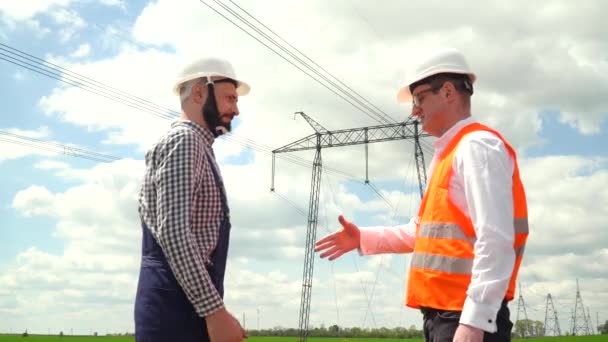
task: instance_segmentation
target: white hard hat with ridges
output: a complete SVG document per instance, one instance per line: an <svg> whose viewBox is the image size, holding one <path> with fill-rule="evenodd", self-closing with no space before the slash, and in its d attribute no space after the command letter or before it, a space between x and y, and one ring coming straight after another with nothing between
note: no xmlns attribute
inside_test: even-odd
<svg viewBox="0 0 608 342"><path fill-rule="evenodd" d="M250 86L243 81L238 79L231 64L226 60L219 58L200 58L187 65L178 75L173 88L174 94L179 95L180 89L183 84L191 80L206 77L217 77L228 78L237 81L237 93L240 97L246 95L250 90Z"/></svg>
<svg viewBox="0 0 608 342"><path fill-rule="evenodd" d="M451 48L436 50L420 60L419 62L414 64L410 71L407 74L405 85L399 91L397 95L397 99L399 103L410 102L412 97L409 86L430 76L442 73L451 73L464 74L468 75L472 84L476 79L476 75L471 71L467 62L463 54L458 50Z"/></svg>

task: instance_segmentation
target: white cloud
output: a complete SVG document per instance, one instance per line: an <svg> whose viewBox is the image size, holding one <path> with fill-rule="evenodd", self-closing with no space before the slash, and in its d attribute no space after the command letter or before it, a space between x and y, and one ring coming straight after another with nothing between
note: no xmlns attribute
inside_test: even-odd
<svg viewBox="0 0 608 342"><path fill-rule="evenodd" d="M86 26L86 24L79 14L76 11L62 8L57 10L50 13L50 15L57 24L68 26L78 29L82 28Z"/></svg>
<svg viewBox="0 0 608 342"><path fill-rule="evenodd" d="M499 129L520 150L542 143L537 134L542 128L540 113L549 109L560 111L560 118L586 134L598 133L599 125L607 116L600 101L584 100L601 98L598 94L606 92L605 61L592 57L602 53L602 43L594 38L601 28L587 22L591 31L575 30L554 45L554 34L534 21L526 20L509 31L480 15L464 26L455 15L436 14L444 21L433 31L415 24L408 33L395 24L400 13L407 12L410 5L373 6L363 3L327 6L321 2L296 3L281 16L265 16L265 2L257 2L248 10L351 87L367 97L397 120L405 118L410 107L401 108L396 105L395 96L410 56L421 49L444 44L454 45L465 51L479 78L473 99L475 116ZM170 1L157 1L145 7L133 26L133 37L140 43L172 46L177 54L132 48L126 44L115 58L82 64L66 64L68 68L172 110L178 110L177 100L168 93L175 72L193 56L209 54L230 56L240 76L253 84L252 93L241 100L242 113L235 134L274 148L311 132L304 122L290 122L292 112L302 109L330 129L361 126L377 123L337 97L278 57L200 3L194 2L176 6ZM82 96L82 91L62 86L40 102L44 110L61 116L64 120L94 130L108 130L107 144L138 144L142 150L151 144L166 125L151 115L96 96ZM554 8L564 8L565 2L558 6L546 5L540 12L538 21L555 26L568 13ZM483 10L515 23L521 19L516 7L491 4ZM525 38L506 51L502 42L522 35L517 30L526 30ZM306 29L292 23L295 16L312 18ZM577 86L569 86L573 83L592 84L590 93ZM389 159L396 151L383 148L383 156ZM190 43L197 40L205 41L205 49ZM141 130L142 121L153 125L152 129ZM455 13L463 12L466 6L452 6ZM270 74L282 76L274 82L267 78ZM270 122L274 134L258 134L268 130ZM432 8L437 4L421 4L423 8ZM82 115L84 107L89 107L87 116ZM544 53L531 59L539 49ZM219 29L224 30L222 35L213 34ZM241 147L235 146L234 153L238 154ZM322 40L309 38L321 36Z"/></svg>
<svg viewBox="0 0 608 342"><path fill-rule="evenodd" d="M73 0L48 0L26 1L22 1L0 0L0 5L1 11L17 20L21 20L30 18L39 13L47 11L50 8L54 6L68 6Z"/></svg>
<svg viewBox="0 0 608 342"><path fill-rule="evenodd" d="M50 132L48 127L44 126L34 130L25 130L14 128L0 130L9 134L4 134L0 133L0 163L4 160L8 160L21 158L32 155L38 155L45 156L52 155L55 153L29 146L36 143L30 143L27 139L23 139L14 135L36 139L45 138L49 136Z"/></svg>
<svg viewBox="0 0 608 342"><path fill-rule="evenodd" d="M143 149L149 147L169 125L170 121L165 120L153 115L150 112L166 115L168 109L176 107L177 100L170 93L170 81L173 77L171 65L175 63L173 57L167 53L156 51L141 51L127 46L119 58L97 61L91 64L74 65L65 65L69 70L96 80L116 89L139 89L139 91L129 91L130 95L119 95L115 90L105 87L94 90L104 96L95 95L84 90L72 87L56 88L51 94L40 99L40 106L47 115L58 115L65 121L84 127L92 131L107 130L111 132L106 142L116 144L137 144ZM139 99L153 98L156 106L152 106ZM107 98L119 98L120 103ZM167 84L166 89L158 85ZM142 60L149 61L142 64ZM159 105L165 108L158 108Z"/></svg>
<svg viewBox="0 0 608 342"><path fill-rule="evenodd" d="M529 249L534 250L541 255L554 254L560 251L568 251L585 254L596 248L602 248L608 240L608 232L601 227L608 221L608 210L603 204L608 202L608 190L605 185L608 184L608 173L606 169L606 160L602 158L591 159L574 156L554 156L522 160L522 177L525 182L530 209L530 219L531 231Z"/></svg>
<svg viewBox="0 0 608 342"><path fill-rule="evenodd" d="M606 134L597 128L607 115L602 99L606 92L607 30L602 17L604 2L589 2L574 9L565 1L542 4L531 16L520 16L524 2L446 3L437 1L392 3L299 1L288 5L257 1L246 6L256 17L397 120L405 119L409 108L395 105L395 95L412 56L431 46L447 44L463 49L479 77L473 102L475 117L501 130L519 151L540 143L538 134L543 128L539 113L549 110L560 113L560 120L587 134ZM67 319L76 326L132 330L132 304L137 273L139 247L139 227L136 196L144 162L126 160L89 169L74 169L47 160L34 165L39 168L57 170L56 175L79 185L52 191L43 185L33 186L16 193L12 207L25 216L53 216L55 237L66 245L61 253L52 253L39 246L23 251L0 277L0 320L45 329L44 323L66 330ZM249 139L272 149L313 133L304 120L293 121L293 112L303 110L328 129L366 126L378 123L341 100L198 2L159 1L148 4L132 26L134 44L149 44L159 49L145 49L124 43L114 56L74 64L56 56L50 60L81 74L173 110L179 109L177 99L169 93L175 71L194 56L210 54L228 56L241 76L253 86L251 94L239 100L241 110L234 136ZM230 139L221 138L214 145L226 181L234 225L227 282L227 303L236 315L246 313L250 323L261 308L261 327L297 325L307 218L292 206L308 210L311 171L278 158L275 187L290 203L270 191L270 154L247 150ZM520 277L532 318L542 320L544 297L550 291L561 304L564 321L572 304L576 277L581 279L583 295L593 312L608 304L604 270L607 235L605 231L608 176L605 159L576 156L549 156L519 160L528 196L531 232ZM336 216L341 213L359 223L385 225L401 223L414 213L419 200L411 141L369 145L369 173L372 184L382 184L380 192L395 208L390 208L365 185L354 184L365 177L364 146L323 150L323 163L355 176L347 184L324 170L317 238L337 228ZM361 259L354 253L334 263L316 260L311 324L420 326L419 312L402 308L406 258L398 256ZM104 143L136 146L141 153L166 130L169 122L137 109L62 84L37 102L49 118L107 134ZM431 13L435 20L430 32L426 16L408 16L408 26L403 26L404 13ZM227 162L242 153L251 157L245 165L233 165ZM78 22L75 11L64 10L65 24ZM311 164L312 152L292 153ZM0 147L0 158L6 158L14 149ZM142 102L130 97L129 104L141 108ZM469 16L473 6L485 15ZM87 44L80 46L74 57L85 53ZM124 6L124 2L108 0L104 4ZM516 312L516 302L511 305L513 319ZM292 24L306 19L307 25Z"/></svg>
<svg viewBox="0 0 608 342"><path fill-rule="evenodd" d="M75 1L73 0L46 0L24 1L0 0L0 14L3 14L15 20L25 20L33 17L38 14L52 12L53 9L59 9L58 12L62 12ZM116 6L122 8L125 6L124 2L120 0L101 0L100 3L107 6ZM69 19L63 15L56 12L50 14L56 18Z"/></svg>
<svg viewBox="0 0 608 342"><path fill-rule="evenodd" d="M130 322L131 312L128 308L132 302L137 276L139 245L139 230L136 205L138 185L142 170L142 161L124 160L109 164L101 164L89 170L81 170L86 176L84 183L60 193L52 193L44 187L33 186L17 193L12 206L24 215L51 216L58 221L54 235L65 243L65 248L61 254L53 254L33 247L19 254L13 266L0 277L3 288L8 288L16 295L10 300L18 303L12 307L0 307L0 315L10 314L16 322L28 324L28 315L34 312L38 315L51 313L61 307L59 315L52 314L57 319L51 319L53 326L67 328L62 321L71 318L74 312L87 313L92 310L90 319L74 318L76 322L87 322L79 326L106 328L106 315L120 310L120 315L109 319L118 327L124 327L123 331L132 330ZM42 331L46 323L30 324ZM105 307L111 305L111 310Z"/></svg>
<svg viewBox="0 0 608 342"><path fill-rule="evenodd" d="M20 25L23 23L30 31L34 33L34 37L37 39L43 39L49 35L52 31L48 28L47 27L43 27L39 21L35 19L27 19L23 21L19 21L14 25Z"/></svg>
<svg viewBox="0 0 608 342"><path fill-rule="evenodd" d="M35 130L25 130L16 128L12 128L6 129L4 130L10 133L31 138L39 139L48 137L50 135L50 131L48 127L47 126L43 126Z"/></svg>
<svg viewBox="0 0 608 342"><path fill-rule="evenodd" d="M121 324L106 322L103 318L109 310L122 319L131 331L131 308L137 277L140 232L136 206L140 179L143 173L141 161L124 160L109 164L100 164L91 169L63 169L58 176L80 183L61 192L51 192L43 186L33 186L16 193L12 207L25 216L52 217L56 223L54 236L64 242L66 247L61 254L50 253L35 247L22 252L0 279L1 286L10 289L14 296L6 299L7 305L0 308L0 314L10 314L6 321L28 324L32 331L45 329L43 324L33 322L26 317L31 311L41 315L52 312L55 317L69 317L74 313L87 314L89 318L79 320L81 327L112 324L113 329ZM228 188L231 206L234 213L229 272L227 303L234 313L245 312L253 318L253 307L261 308L264 316L263 326L275 325L292 326L298 323L293 313L299 309L300 274L305 236L305 217L300 216L283 201L268 193L268 184L264 182L250 182L251 177L258 178L268 176L267 162L253 167L229 165L222 167ZM277 176L282 192L298 202L307 203L307 195L297 189L308 180L295 178L294 172ZM325 318L317 301L313 311L315 325ZM281 297L263 296L270 290ZM57 320L51 319L49 325L61 326ZM89 312L90 308L103 307L99 312ZM355 293L349 296L355 300L361 297ZM269 268L268 272L260 271L260 266ZM57 309L57 304L66 305L65 309ZM278 255L283 262L275 264ZM376 266L370 263L366 268Z"/></svg>
<svg viewBox="0 0 608 342"><path fill-rule="evenodd" d="M50 135L50 131L48 127L44 126L36 130L24 130L15 128L0 130L0 162L4 160L12 160L32 156L79 156L73 149L86 150L76 144L73 144L66 141L59 143L48 138ZM45 164L37 164L40 168L44 168Z"/></svg>
<svg viewBox="0 0 608 342"><path fill-rule="evenodd" d="M77 49L77 50L72 53L71 56L76 58L80 58L88 56L90 54L91 48L89 44L88 43L86 44L81 44Z"/></svg>
<svg viewBox="0 0 608 342"><path fill-rule="evenodd" d="M109 164L102 164L90 169L70 169L61 171L60 176L83 183L54 194L44 187L34 186L17 193L12 206L26 216L52 215L57 221L54 235L67 245L62 254L52 254L36 248L22 252L0 280L4 287L15 290L15 296L3 300L8 303L3 310L23 322L28 320L23 316L30 312L44 313L53 311L56 316L71 317L69 311L57 312L57 303L67 303L71 313L89 313L89 308L103 305L104 309L79 321L80 327L99 326L103 315L110 311L122 319L103 324L130 329L132 303L137 276L139 236L136 200L143 165L141 161L125 160ZM603 260L608 256L605 247L606 236L600 224L607 219L599 184L606 183L602 159L588 161L580 157L547 157L521 160L522 173L528 195L531 231L520 279L523 284L530 318L542 320L542 314L537 309L548 292L552 293L556 301L565 301L574 290L570 280L578 277L585 285L583 298L600 298L591 304L595 311L608 295L600 285L604 280ZM299 214L285 202L269 193L267 182L253 181L268 176L268 160L250 165L226 165L222 167L232 211L233 229L227 281L227 305L235 314L246 313L250 328L259 308L262 312L262 327L297 325L306 217ZM311 318L313 326L337 323L346 326L420 326L417 311L402 308L407 257L393 255L363 258L352 253L333 263L316 261ZM376 199L365 201L340 184L325 184L322 194L317 238L338 227L335 218L338 213L376 212L385 217L383 223L395 222L394 213ZM285 172L278 175L279 189L294 203L306 208L309 184L308 172ZM409 210L416 209L400 202L415 202L418 194L414 193L383 192L385 197ZM545 212L558 213L559 221L541 214ZM547 174L548 165L558 172ZM596 198L586 194L594 188ZM573 225L584 227L572 233ZM23 298L39 298L27 302Z"/></svg>
<svg viewBox="0 0 608 342"><path fill-rule="evenodd" d="M21 191L16 194L12 204L13 208L18 210L26 216L45 215L52 216L56 211L56 207L54 203L54 196L44 187L34 185L26 189Z"/></svg>
<svg viewBox="0 0 608 342"><path fill-rule="evenodd" d="M64 43L68 41L74 37L78 32L87 26L84 20L76 11L62 8L63 9L58 9L50 13L50 15L57 24L61 27L60 34L60 41Z"/></svg>
<svg viewBox="0 0 608 342"><path fill-rule="evenodd" d="M117 6L123 8L125 7L125 2L122 0L100 0L101 3L108 6Z"/></svg>
<svg viewBox="0 0 608 342"><path fill-rule="evenodd" d="M35 168L46 170L59 170L68 168L69 166L67 163L61 162L54 160L42 160L34 165Z"/></svg>

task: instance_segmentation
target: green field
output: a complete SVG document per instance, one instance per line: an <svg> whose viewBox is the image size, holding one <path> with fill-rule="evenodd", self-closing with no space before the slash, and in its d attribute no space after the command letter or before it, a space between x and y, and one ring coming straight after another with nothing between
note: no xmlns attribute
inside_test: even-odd
<svg viewBox="0 0 608 342"><path fill-rule="evenodd" d="M31 335L27 337L21 337L21 335L0 335L0 342L12 342L16 341L25 342L47 342L58 341L81 342L134 342L133 336L113 336L109 337L103 336L96 337L90 336L67 336L61 337L57 336ZM565 337L552 337L524 339L517 339L512 341L540 342L608 342L608 335L597 335L595 336ZM383 339L361 338L309 338L309 342L370 342L374 341L391 342L423 342L423 339ZM247 340L249 342L296 342L298 338L282 337L252 337Z"/></svg>

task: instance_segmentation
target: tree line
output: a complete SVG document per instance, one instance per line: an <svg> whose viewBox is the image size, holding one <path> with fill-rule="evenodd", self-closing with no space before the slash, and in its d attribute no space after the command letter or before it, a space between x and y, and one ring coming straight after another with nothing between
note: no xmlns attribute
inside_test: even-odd
<svg viewBox="0 0 608 342"><path fill-rule="evenodd" d="M334 325L327 327L323 326L311 328L308 334L309 337L363 338L424 338L423 331L418 329L413 324L409 329L401 327L391 328L384 327L367 329L356 327L345 328ZM544 323L537 320L518 320L514 325L512 332L513 338L540 337L544 336ZM275 327L271 329L259 329L261 330L248 329L248 335L250 336L299 337L299 329L293 328ZM604 324L600 325L597 330L601 334L608 334L608 319ZM569 335L572 333L566 329L566 331L562 331L562 335Z"/></svg>
<svg viewBox="0 0 608 342"><path fill-rule="evenodd" d="M400 327L390 329L385 327L378 328L364 329L358 327L344 328L337 325L333 325L327 328L323 326L309 329L308 337L332 337L355 338L421 338L424 336L422 330L417 329L412 325L409 329ZM295 337L299 336L299 329L293 328L275 327L271 329L264 329L256 330L248 329L248 336L272 336Z"/></svg>

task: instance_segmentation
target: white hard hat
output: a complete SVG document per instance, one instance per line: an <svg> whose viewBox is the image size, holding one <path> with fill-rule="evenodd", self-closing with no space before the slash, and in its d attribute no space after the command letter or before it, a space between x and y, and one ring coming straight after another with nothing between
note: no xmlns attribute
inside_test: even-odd
<svg viewBox="0 0 608 342"><path fill-rule="evenodd" d="M434 52L413 66L407 76L406 83L399 91L397 95L397 99L399 103L403 103L411 101L412 97L410 90L411 85L432 75L443 73L452 73L468 75L472 85L476 79L476 76L470 69L462 53L455 49L449 48Z"/></svg>
<svg viewBox="0 0 608 342"><path fill-rule="evenodd" d="M173 90L174 94L179 95L181 86L188 81L205 77L220 77L232 79L237 82L237 87L236 91L239 96L243 96L249 93L250 87L248 84L238 79L231 64L226 60L219 58L202 58L194 61L186 66L178 75L177 79L174 84Z"/></svg>

